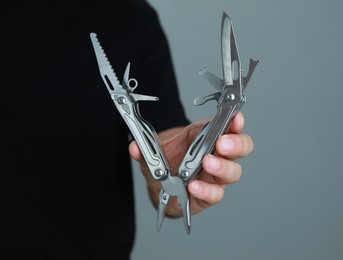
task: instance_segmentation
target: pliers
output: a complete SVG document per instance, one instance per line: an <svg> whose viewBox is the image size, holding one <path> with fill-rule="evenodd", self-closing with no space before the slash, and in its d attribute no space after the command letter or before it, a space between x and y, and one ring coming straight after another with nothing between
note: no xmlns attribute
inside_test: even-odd
<svg viewBox="0 0 343 260"><path fill-rule="evenodd" d="M160 144L157 134L152 125L148 122L140 115L138 107L138 101L157 101L157 97L143 95L132 93L138 85L137 79L129 78L130 62L126 68L122 83L120 83L109 62L104 51L99 42L95 33L90 34L101 76L112 98L115 105L126 123L139 146L153 178L161 183L157 219L157 230L160 230L165 216L166 209L172 197L176 195L180 207L183 213L183 219L187 234L190 233L191 220L190 203L189 195L187 191L187 186L189 182L197 177L202 169L202 160L205 155L214 152L215 143L219 137L227 131L236 115L246 100L244 93L247 85L254 70L259 61L250 60L249 69L246 77L242 77L242 71L234 33L231 20L227 14L223 12L222 22L221 43L223 75L223 80L205 68L199 71L200 75L204 77L218 92L204 97L199 97L194 100L194 105L201 105L210 100L217 100L217 112L213 119L202 128L193 142L190 146L178 170L178 174L173 174L171 168L164 152Z"/></svg>

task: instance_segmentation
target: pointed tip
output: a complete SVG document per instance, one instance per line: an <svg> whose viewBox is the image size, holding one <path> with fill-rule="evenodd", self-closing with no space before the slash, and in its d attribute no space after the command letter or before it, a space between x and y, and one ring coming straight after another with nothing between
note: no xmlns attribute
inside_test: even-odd
<svg viewBox="0 0 343 260"><path fill-rule="evenodd" d="M156 228L157 232L160 232L161 226L161 224L157 223Z"/></svg>
<svg viewBox="0 0 343 260"><path fill-rule="evenodd" d="M222 14L223 20L227 18L227 19L231 20L230 16L226 13L228 12L223 11L223 16Z"/></svg>
<svg viewBox="0 0 343 260"><path fill-rule="evenodd" d="M158 216L157 222L156 225L156 229L158 233L161 229L164 217L164 216L161 215L159 211Z"/></svg>
<svg viewBox="0 0 343 260"><path fill-rule="evenodd" d="M130 63L129 61L126 67L126 71L129 71L130 69Z"/></svg>
<svg viewBox="0 0 343 260"><path fill-rule="evenodd" d="M191 231L190 225L186 227L186 231L187 235L190 235Z"/></svg>
<svg viewBox="0 0 343 260"><path fill-rule="evenodd" d="M129 61L128 63L125 70L123 79L124 85L127 85L129 80L130 63Z"/></svg>
<svg viewBox="0 0 343 260"><path fill-rule="evenodd" d="M259 64L257 63L261 62L261 59L254 59L250 58L250 63L255 64Z"/></svg>
<svg viewBox="0 0 343 260"><path fill-rule="evenodd" d="M159 232L161 229L163 223L164 217L164 208L163 210L159 210L158 215L157 223L156 228L157 231Z"/></svg>
<svg viewBox="0 0 343 260"><path fill-rule="evenodd" d="M191 228L191 221L190 204L189 200L188 198L185 206L184 204L185 208L183 208L183 217L186 230L188 236L190 234Z"/></svg>

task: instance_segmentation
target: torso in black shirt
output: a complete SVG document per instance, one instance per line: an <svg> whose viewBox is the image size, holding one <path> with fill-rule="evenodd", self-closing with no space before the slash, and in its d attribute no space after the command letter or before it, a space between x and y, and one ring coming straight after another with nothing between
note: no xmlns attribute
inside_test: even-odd
<svg viewBox="0 0 343 260"><path fill-rule="evenodd" d="M2 259L128 259L134 241L135 223L132 178L128 151L129 131L116 109L100 76L89 34L96 32L119 79L121 80L127 63L132 63L130 76L137 79L139 84L136 92L160 97L159 101L152 104L141 104L141 114L158 130L187 123L178 95L174 73L167 43L156 14L145 2L117 1L97 1L91 4L77 4L72 1L67 2L27 3L23 6L3 6L1 22L1 71L1 153L1 220L0 236L2 240L0 252Z"/></svg>

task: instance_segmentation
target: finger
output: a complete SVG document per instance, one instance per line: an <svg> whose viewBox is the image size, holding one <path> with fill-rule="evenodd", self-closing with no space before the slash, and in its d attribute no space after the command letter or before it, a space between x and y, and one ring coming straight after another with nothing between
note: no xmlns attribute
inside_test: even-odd
<svg viewBox="0 0 343 260"><path fill-rule="evenodd" d="M144 159L142 154L136 141L132 141L129 145L129 152L131 157L135 160L139 162L142 162Z"/></svg>
<svg viewBox="0 0 343 260"><path fill-rule="evenodd" d="M191 196L193 196L194 201L193 201L192 205L192 209L193 213L199 212L200 211L205 208L207 208L214 205L218 203L223 199L224 195L225 186L221 185L204 182L200 180L194 180L188 184L188 190Z"/></svg>
<svg viewBox="0 0 343 260"><path fill-rule="evenodd" d="M242 112L238 112L231 124L229 131L231 133L240 133L244 128L244 122L245 122L243 113Z"/></svg>
<svg viewBox="0 0 343 260"><path fill-rule="evenodd" d="M249 135L245 134L227 134L222 136L217 140L216 145L216 154L225 158L236 159L244 157L248 155L252 152L254 148L254 144L253 141Z"/></svg>
<svg viewBox="0 0 343 260"><path fill-rule="evenodd" d="M241 177L242 173L242 168L240 164L234 161L229 160L214 156L215 155L206 155L203 160L203 169L206 171L201 175L205 177L209 174L212 178L212 182L214 182L218 184L232 184L238 182Z"/></svg>
<svg viewBox="0 0 343 260"><path fill-rule="evenodd" d="M139 167L149 187L159 187L160 189L160 183L155 180L151 174L150 170L146 162L136 141L132 141L129 146L129 152L132 158L138 162L139 163Z"/></svg>

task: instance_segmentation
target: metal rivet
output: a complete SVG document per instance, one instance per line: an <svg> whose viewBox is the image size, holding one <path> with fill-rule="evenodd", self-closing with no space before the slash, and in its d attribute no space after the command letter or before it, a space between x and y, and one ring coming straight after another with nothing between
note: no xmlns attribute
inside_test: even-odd
<svg viewBox="0 0 343 260"><path fill-rule="evenodd" d="M118 100L117 100L119 104L125 104L126 102L125 98L123 97L119 97Z"/></svg>
<svg viewBox="0 0 343 260"><path fill-rule="evenodd" d="M189 172L187 171L182 171L181 174L182 178L187 178L189 176Z"/></svg>
<svg viewBox="0 0 343 260"><path fill-rule="evenodd" d="M235 95L233 93L229 93L227 96L227 99L232 101L233 100L235 99Z"/></svg>
<svg viewBox="0 0 343 260"><path fill-rule="evenodd" d="M163 175L163 171L161 169L157 169L155 172L155 175L158 177L162 177Z"/></svg>

